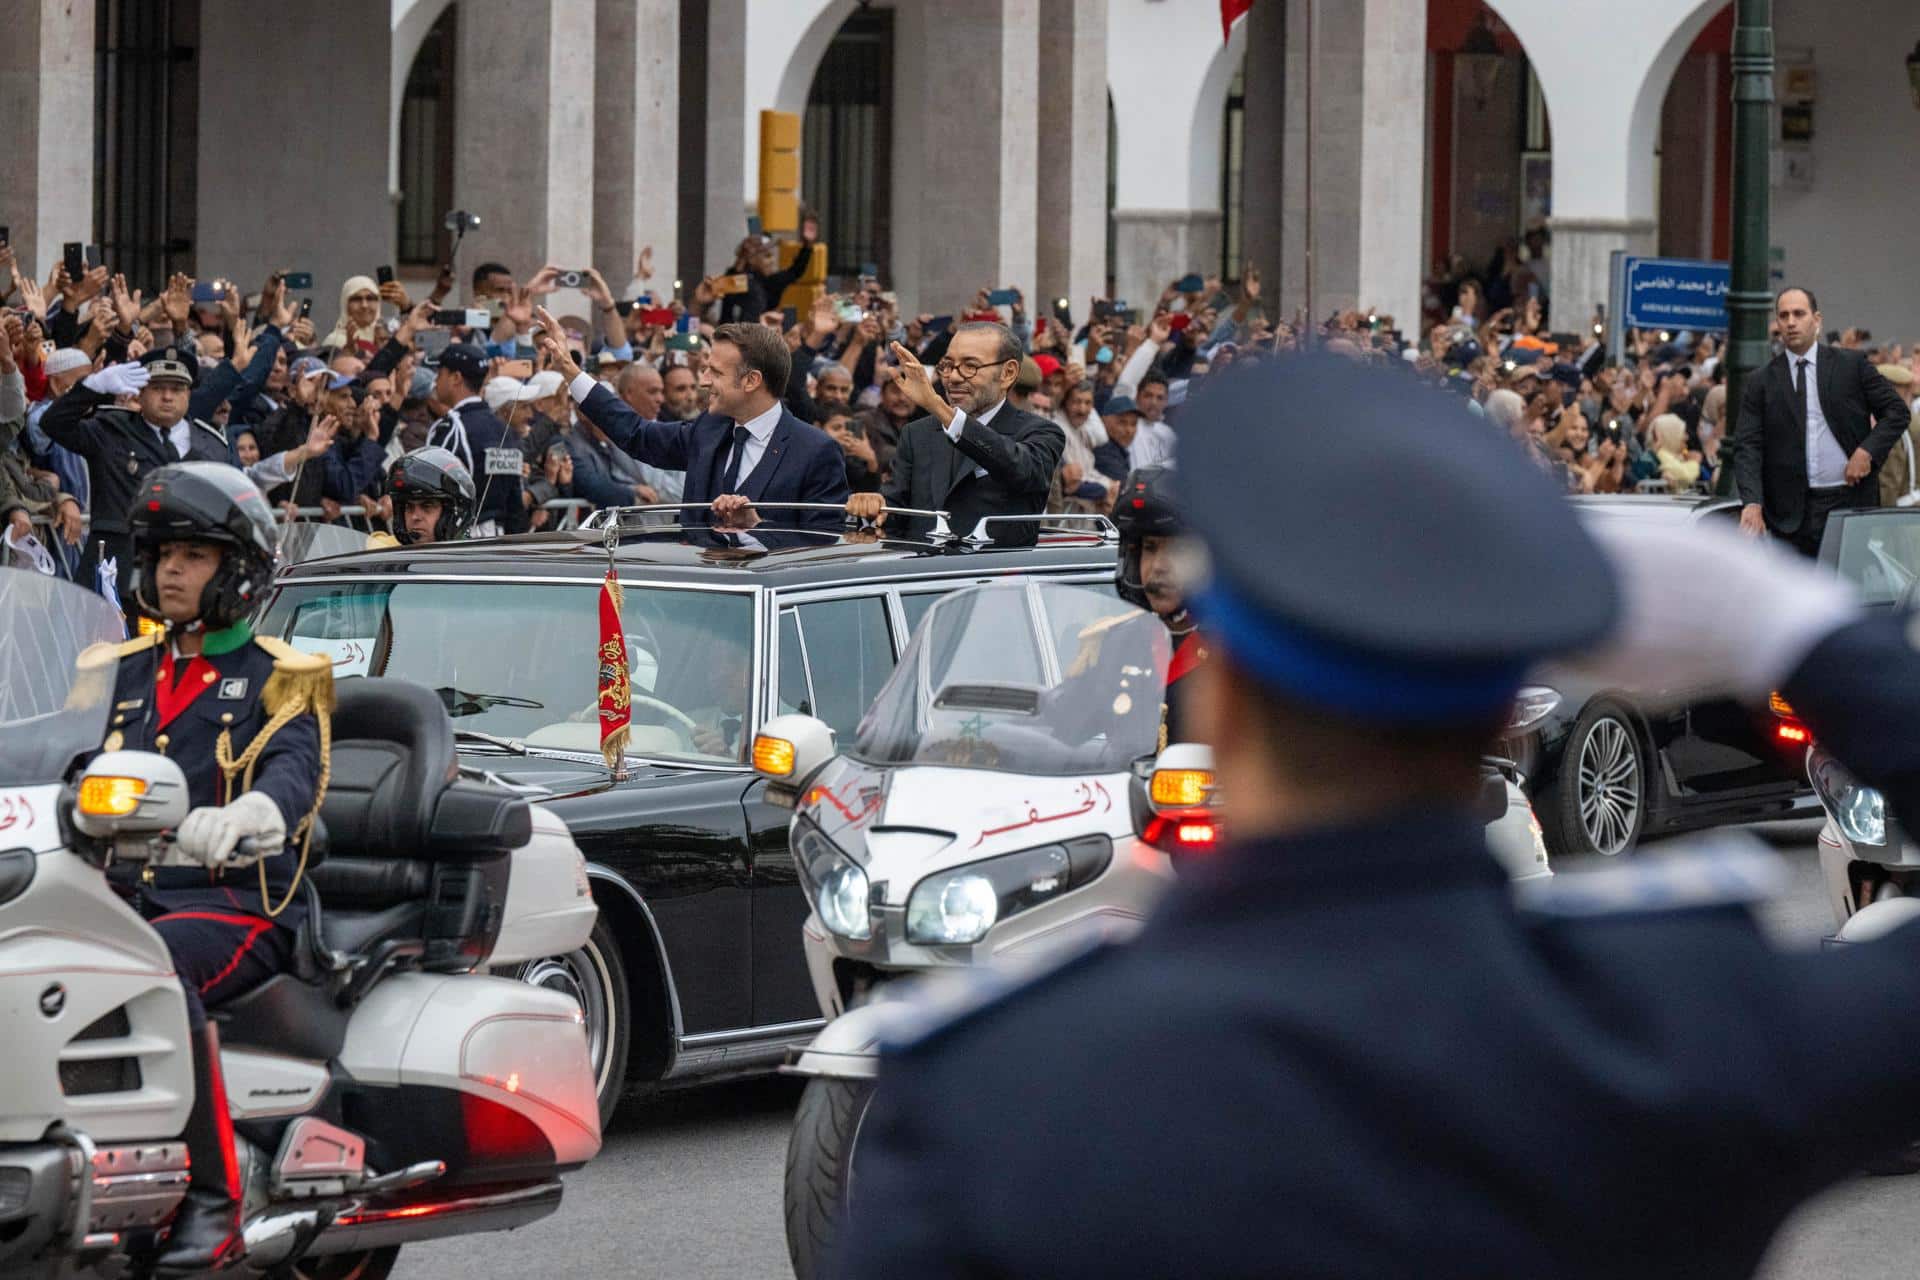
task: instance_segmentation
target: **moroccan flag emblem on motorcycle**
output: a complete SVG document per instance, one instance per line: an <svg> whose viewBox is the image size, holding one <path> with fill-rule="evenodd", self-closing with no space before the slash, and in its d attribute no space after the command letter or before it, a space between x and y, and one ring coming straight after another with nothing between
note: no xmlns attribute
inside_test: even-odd
<svg viewBox="0 0 1920 1280"><path fill-rule="evenodd" d="M601 750L609 766L618 775L623 773L623 751L629 737L630 713L630 692L629 673L621 616L622 592L610 565L599 597L598 706Z"/></svg>

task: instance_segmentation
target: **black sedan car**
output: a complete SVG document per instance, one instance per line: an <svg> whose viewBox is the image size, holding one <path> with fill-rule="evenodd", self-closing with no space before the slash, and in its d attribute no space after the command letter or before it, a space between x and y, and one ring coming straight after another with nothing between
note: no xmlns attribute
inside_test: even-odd
<svg viewBox="0 0 1920 1280"><path fill-rule="evenodd" d="M1700 700L1668 708L1648 709L1623 691L1599 686L1575 671L1550 666L1535 673L1536 683L1521 692L1504 749L1519 764L1551 857L1628 854L1643 837L1727 823L1811 815L1817 811L1803 766L1808 734L1782 703L1756 711L1725 699ZM1737 520L1737 501L1696 495L1608 495L1573 500L1589 520L1698 521ZM1590 566L1568 565L1565 571L1577 574Z"/></svg>
<svg viewBox="0 0 1920 1280"><path fill-rule="evenodd" d="M337 677L391 676L436 689L454 720L463 765L523 791L564 818L586 859L601 922L584 950L529 966L520 976L572 993L584 1009L605 1115L629 1087L671 1085L770 1070L822 1025L800 944L807 908L787 844L789 811L768 804L746 757L757 725L776 714L805 710L848 736L891 671L913 625L943 592L1017 573L1111 586L1116 556L1109 529L1104 534L1053 532L1026 549L857 540L762 553L690 544L674 531L622 534L610 554L598 530L359 552L296 563L280 577L256 629L333 659ZM598 753L598 603L610 556L624 595L621 616L631 671L633 724L625 779L616 781Z"/></svg>

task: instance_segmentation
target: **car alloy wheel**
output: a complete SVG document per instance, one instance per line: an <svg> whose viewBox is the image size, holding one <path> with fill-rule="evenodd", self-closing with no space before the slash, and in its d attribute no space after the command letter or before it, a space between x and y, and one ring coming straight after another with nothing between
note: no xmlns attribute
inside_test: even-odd
<svg viewBox="0 0 1920 1280"><path fill-rule="evenodd" d="M1639 823L1642 795L1639 753L1629 726L1612 716L1603 716L1594 722L1579 747L1577 795L1582 828L1595 851L1611 857L1630 848Z"/></svg>

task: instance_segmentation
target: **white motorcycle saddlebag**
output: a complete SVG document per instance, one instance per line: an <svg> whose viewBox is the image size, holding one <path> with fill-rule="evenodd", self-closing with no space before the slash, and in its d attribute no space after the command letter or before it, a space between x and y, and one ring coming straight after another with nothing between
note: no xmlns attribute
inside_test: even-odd
<svg viewBox="0 0 1920 1280"><path fill-rule="evenodd" d="M595 1083L581 1012L569 997L515 980L483 976L401 973L380 981L354 1010L338 1061L341 1070L358 1083L449 1090L514 1112L540 1130L560 1167L583 1163L598 1152L601 1140ZM461 1172L472 1181L474 1169Z"/></svg>
<svg viewBox="0 0 1920 1280"><path fill-rule="evenodd" d="M597 914L583 860L563 820L543 805L530 805L533 833L528 843L512 851L507 896L500 930L486 962L493 966L503 966L570 952L584 945L592 932Z"/></svg>

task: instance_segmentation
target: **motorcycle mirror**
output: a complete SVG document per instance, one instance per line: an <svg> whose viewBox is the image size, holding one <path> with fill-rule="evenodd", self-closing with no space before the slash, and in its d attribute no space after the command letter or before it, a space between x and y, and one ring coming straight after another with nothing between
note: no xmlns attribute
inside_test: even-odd
<svg viewBox="0 0 1920 1280"><path fill-rule="evenodd" d="M136 751L107 751L96 756L80 778L73 816L76 827L89 837L108 838L128 834L156 833L176 827L187 817L188 789L182 770L175 761L155 753Z"/></svg>
<svg viewBox="0 0 1920 1280"><path fill-rule="evenodd" d="M768 802L791 808L800 784L836 754L835 736L831 727L815 717L802 714L786 714L769 719L754 739L751 755L754 770L769 781Z"/></svg>

